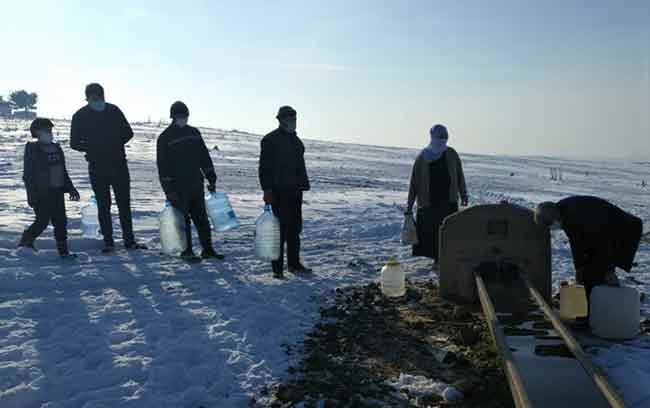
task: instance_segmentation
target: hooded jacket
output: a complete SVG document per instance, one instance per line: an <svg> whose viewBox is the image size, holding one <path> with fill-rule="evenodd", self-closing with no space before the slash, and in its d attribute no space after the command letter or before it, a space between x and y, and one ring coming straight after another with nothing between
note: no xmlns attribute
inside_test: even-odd
<svg viewBox="0 0 650 408"><path fill-rule="evenodd" d="M73 115L71 124L70 147L74 150L86 153L86 160L97 170L113 168L117 164L126 163L125 145L133 136L133 131L121 110L113 104L107 103L104 111L94 111L88 106L81 108Z"/></svg>
<svg viewBox="0 0 650 408"><path fill-rule="evenodd" d="M569 239L576 269L592 266L593 259L606 260L610 265L601 265L605 267L613 265L629 272L633 265L634 258L639 245L643 229L643 223L641 219L598 197L586 196L574 196L561 200L557 204L561 219L562 227Z"/></svg>
<svg viewBox="0 0 650 408"><path fill-rule="evenodd" d="M26 187L28 202L31 207L41 199L45 198L50 190L50 174L49 153L43 150L39 142L30 142L26 144L24 154L23 179ZM61 155L56 159L61 162L63 169L64 182L63 191L69 193L75 191L74 186L69 176L65 163L64 153L60 145L55 143L56 148L54 154Z"/></svg>
<svg viewBox="0 0 650 408"><path fill-rule="evenodd" d="M200 132L197 128L187 125L182 128L172 124L162 132L157 141L157 164L160 182L165 194L191 191L198 188L203 188L204 176L213 185L217 179L214 169L213 162Z"/></svg>
<svg viewBox="0 0 650 408"><path fill-rule="evenodd" d="M419 208L426 208L430 206L430 177L429 162L422 151L417 158L412 169L407 205L407 209L411 210L416 200ZM450 178L450 192L449 203L458 203L459 197L465 201L467 197L466 183L461 161L457 152L453 148L448 147L445 153Z"/></svg>
<svg viewBox="0 0 650 408"><path fill-rule="evenodd" d="M279 128L264 137L261 142L261 151L259 165L259 176L261 187L263 191L274 191L287 192L306 191L310 190L310 182L307 174L304 156L305 150L304 145L295 132L291 133Z"/></svg>

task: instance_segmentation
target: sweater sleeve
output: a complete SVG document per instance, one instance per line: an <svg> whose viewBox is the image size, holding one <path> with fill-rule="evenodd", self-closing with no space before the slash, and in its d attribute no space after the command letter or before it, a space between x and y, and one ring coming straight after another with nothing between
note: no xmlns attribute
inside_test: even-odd
<svg viewBox="0 0 650 408"><path fill-rule="evenodd" d="M169 169L169 163L167 151L167 146L165 142L164 132L162 135L160 135L157 141L157 153L156 160L160 183L163 190L165 194L169 194L174 191L173 186L174 179L171 176Z"/></svg>
<svg viewBox="0 0 650 408"><path fill-rule="evenodd" d="M23 165L23 180L25 184L25 187L28 193L29 194L33 193L34 186L33 165L32 167L33 162L32 155L32 150L29 143L25 145Z"/></svg>
<svg viewBox="0 0 650 408"><path fill-rule="evenodd" d="M132 139L134 134L132 129L130 125L125 117L123 113L120 109L116 107L118 116L118 120L120 121L120 134L123 145L127 143Z"/></svg>
<svg viewBox="0 0 650 408"><path fill-rule="evenodd" d="M460 156L456 153L457 161L457 166L458 184L458 188L460 196L463 201L466 201L468 198L465 178L462 163Z"/></svg>
<svg viewBox="0 0 650 408"><path fill-rule="evenodd" d="M65 156L63 151L61 147L59 145L59 147L61 154L64 172L64 191L68 193L70 193L76 190L68 172L65 160Z"/></svg>
<svg viewBox="0 0 650 408"><path fill-rule="evenodd" d="M261 143L261 150L259 164L259 178L261 187L263 191L271 191L273 187L274 174L273 173L274 169L273 156L273 150L271 142L268 138L264 138Z"/></svg>
<svg viewBox="0 0 650 408"><path fill-rule="evenodd" d="M210 184L215 184L217 179L216 173L215 171L213 162L208 149L203 138L202 139L201 133L197 130L200 140L200 163L201 169L204 175Z"/></svg>
<svg viewBox="0 0 650 408"><path fill-rule="evenodd" d="M81 152L86 152L86 148L87 142L86 137L83 133L81 122L81 120L77 113L73 117L71 122L70 139L70 146L73 150Z"/></svg>
<svg viewBox="0 0 650 408"><path fill-rule="evenodd" d="M417 194L418 188L417 184L418 180L417 170L419 166L419 157L415 162L413 166L411 174L409 190L407 204L407 209L406 207L407 212L411 212L414 204L417 198Z"/></svg>

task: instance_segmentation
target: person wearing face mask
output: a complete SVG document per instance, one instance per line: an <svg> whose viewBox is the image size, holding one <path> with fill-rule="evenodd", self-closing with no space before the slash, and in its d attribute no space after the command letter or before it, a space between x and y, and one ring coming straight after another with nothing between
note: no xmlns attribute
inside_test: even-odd
<svg viewBox="0 0 650 408"><path fill-rule="evenodd" d="M438 124L430 129L430 143L418 156L412 169L406 212L411 217L413 205L417 201L416 225L418 242L413 248L413 255L426 257L434 259L434 269L437 268L439 247L438 236L440 225L447 216L458 211L459 198L463 206L468 205L468 199L464 174L461 160L457 152L452 148L447 146L448 132L445 126Z"/></svg>
<svg viewBox="0 0 650 408"><path fill-rule="evenodd" d="M576 273L576 281L584 286L588 300L594 286L618 282L614 269L618 267L628 272L632 269L634 258L640 242L643 230L642 220L601 198L590 196L572 196L556 202L543 202L538 205L535 212L535 221L540 225L555 229L562 229L569 239Z"/></svg>
<svg viewBox="0 0 650 408"><path fill-rule="evenodd" d="M187 260L196 259L192 247L191 220L196 227L202 249L201 258L206 259L212 258L219 259L224 259L223 255L215 252L212 242L211 229L205 205L205 194L204 189L205 179L209 180L207 189L213 193L216 189L216 182L217 178L211 157L199 130L187 124L189 115L189 108L182 102L178 101L171 105L170 116L173 122L159 136L157 142L157 165L161 185L168 201L176 208L184 214L186 222L186 234L188 246L181 256Z"/></svg>
<svg viewBox="0 0 650 408"><path fill-rule="evenodd" d="M261 142L261 150L259 162L259 177L265 203L272 206L274 214L279 218L281 227L281 257L272 263L273 276L277 278L283 278L284 258L284 246L286 241L288 270L292 273L299 274L311 273L311 269L304 266L300 261L300 236L302 229L303 219L302 214L303 192L310 190L310 184L306 169L304 156L305 150L304 145L296 133L297 113L291 106L282 106L276 117L279 122L279 127L264 137Z"/></svg>
<svg viewBox="0 0 650 408"><path fill-rule="evenodd" d="M105 102L103 87L95 82L87 86L85 90L87 105L78 110L72 117L70 137L70 147L74 150L85 153L88 166L91 185L97 201L100 227L105 246L102 252L109 253L114 251L113 227L111 216L111 196L110 191L112 186L118 208L124 244L126 249L146 249L145 245L137 244L133 233L130 197L130 176L126 158L125 146L133 136L133 131L121 110L115 105Z"/></svg>
<svg viewBox="0 0 650 408"><path fill-rule="evenodd" d="M23 178L27 192L28 205L35 211L36 219L30 227L25 230L18 245L20 247L27 247L35 250L34 241L47 227L51 222L54 227L54 233L59 254L64 258L76 256L69 252L67 240L67 222L64 193L69 193L71 201L79 201L79 194L72 182L66 169L64 153L60 145L53 141L52 129L54 125L49 119L37 118L31 124L30 129L31 135L38 141L27 143L25 147L24 159Z"/></svg>

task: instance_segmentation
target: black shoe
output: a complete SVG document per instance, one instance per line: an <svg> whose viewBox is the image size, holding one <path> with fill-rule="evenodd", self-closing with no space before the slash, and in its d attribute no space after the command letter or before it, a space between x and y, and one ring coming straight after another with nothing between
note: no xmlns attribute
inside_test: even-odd
<svg viewBox="0 0 650 408"><path fill-rule="evenodd" d="M35 238L31 236L28 231L24 231L24 232L17 246L22 247L29 248L35 251L37 250L34 245Z"/></svg>
<svg viewBox="0 0 650 408"><path fill-rule="evenodd" d="M130 242L125 244L125 248L128 250L147 250L148 248L146 245L138 243L134 241L135 242Z"/></svg>
<svg viewBox="0 0 650 408"><path fill-rule="evenodd" d="M204 249L201 254L201 258L206 259L214 259L221 260L225 259L225 255L215 252L214 249L208 248L209 249Z"/></svg>
<svg viewBox="0 0 650 408"><path fill-rule="evenodd" d="M67 241L57 241L57 249L61 258L77 258L77 255L69 251Z"/></svg>
<svg viewBox="0 0 650 408"><path fill-rule="evenodd" d="M101 249L102 254L108 254L113 253L115 249L113 245L109 244L106 244L102 250Z"/></svg>
<svg viewBox="0 0 650 408"><path fill-rule="evenodd" d="M195 254L192 249L187 249L180 254L181 259L182 259L189 262L200 262L201 258L195 255Z"/></svg>
<svg viewBox="0 0 650 408"><path fill-rule="evenodd" d="M282 271L273 271L273 278L283 280L285 279L285 277Z"/></svg>
<svg viewBox="0 0 650 408"><path fill-rule="evenodd" d="M289 272L296 274L309 274L313 272L312 268L305 267L305 266L299 263L298 265L293 266L289 266Z"/></svg>

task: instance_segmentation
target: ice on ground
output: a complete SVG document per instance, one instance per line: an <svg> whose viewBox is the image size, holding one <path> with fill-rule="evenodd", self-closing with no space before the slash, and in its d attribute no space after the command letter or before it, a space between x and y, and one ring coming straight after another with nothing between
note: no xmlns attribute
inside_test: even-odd
<svg viewBox="0 0 650 408"><path fill-rule="evenodd" d="M423 376L417 376L401 373L399 377L386 382L400 392L406 392L412 397L420 398L424 397L437 396L448 402L458 401L464 398L463 394L452 386L442 382L433 380Z"/></svg>
<svg viewBox="0 0 650 408"><path fill-rule="evenodd" d="M101 242L82 238L80 231L80 207L91 195L86 164L82 155L67 148L69 122L57 121L54 133L65 149L70 174L82 196L82 203L67 202L71 249L81 254L77 262L59 260L50 228L37 241L38 253L14 248L23 230L33 219L33 211L27 206L22 179L22 158L24 142L30 140L27 122L13 122L9 127L0 122L0 407L81 407L88 406L163 407L243 407L268 384L285 377L290 362L286 351L300 342L318 318L319 301L330 296L334 287L365 284L378 278L378 271L388 258L396 255L407 269L409 278L431 278L431 261L410 257L410 248L399 245L399 236L411 167L417 151L306 140L306 160L314 191L305 194L303 245L304 262L315 269L314 277L273 281L269 265L256 259L253 252L254 221L263 208L256 175L260 136L241 132L201 128L208 147L218 145L219 151L211 150L219 178L219 188L227 191L242 225L238 230L213 235L217 247L228 256L225 261L192 265L159 254L158 215L164 204L155 166L155 138L163 129L151 124L134 124L135 136L127 148L132 184L132 201L136 236L152 250L101 255ZM556 200L570 194L600 195L649 222L650 188L641 188L641 180L650 180L649 163L595 162L547 158L462 155L472 203L494 203L504 199L531 208L540 200ZM630 403L650 407L645 390L650 389L650 359L645 358L647 336L635 341L599 350L597 359ZM553 285L574 275L567 237L555 232L553 243ZM635 281L621 275L623 283L650 293L650 245L644 243L638 252ZM563 168L563 181L550 181L550 168ZM650 303L643 301L643 315L648 318ZM121 234L114 209L117 239Z"/></svg>

